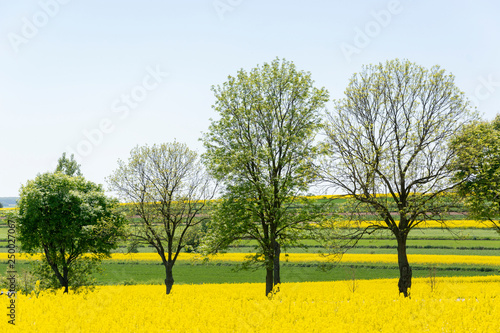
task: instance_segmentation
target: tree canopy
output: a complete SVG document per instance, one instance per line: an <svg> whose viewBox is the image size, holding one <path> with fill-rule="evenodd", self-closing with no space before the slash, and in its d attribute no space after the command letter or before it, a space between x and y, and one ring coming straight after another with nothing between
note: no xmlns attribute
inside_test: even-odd
<svg viewBox="0 0 500 333"><path fill-rule="evenodd" d="M450 168L455 171L454 180L460 183L458 188L461 195L465 198L471 218L488 221L500 232L500 115L497 115L495 119L491 121L478 121L465 127L456 137L452 138L451 147L458 152Z"/></svg>
<svg viewBox="0 0 500 333"><path fill-rule="evenodd" d="M88 253L95 262L109 255L111 250L117 247L117 242L123 231L124 219L117 211L118 201L106 196L101 186L86 180L82 177L73 177L60 172L40 174L33 180L28 181L20 190L18 225L19 239L22 251L33 253L43 252L45 262L50 266L57 280L67 293L69 286L74 285L74 276L78 267L92 267L87 264L82 264L86 259L83 255Z"/></svg>
<svg viewBox="0 0 500 333"><path fill-rule="evenodd" d="M266 294L270 293L274 285L280 284L279 257L281 245L292 239L294 232L302 223L314 217L291 213L291 206L299 204L298 196L306 191L316 176L313 161L318 152L318 148L314 140L321 123L320 113L329 97L325 88L315 88L310 74L296 69L294 63L276 59L248 72L242 69L234 77L230 76L222 86L212 87L216 100L214 108L221 118L211 123L208 133L204 133L203 141L206 151L203 157L209 171L224 185L222 199L212 223L211 251L217 251L242 237L249 237L257 240L259 245L255 259L263 259L266 270Z"/></svg>
<svg viewBox="0 0 500 333"><path fill-rule="evenodd" d="M373 223L368 229L390 229L397 240L400 275L399 290L406 296L411 285L411 271L406 254L406 239L410 230L429 219L438 219L450 206L450 202L443 202L452 196L447 194L458 184L450 181L452 173L448 167L458 151L448 146L449 140L460 132L463 125L475 118L461 91L454 85L454 77L436 65L429 70L408 61L392 60L382 64L365 66L361 72L354 74L347 88L343 99L336 101L334 113L328 115L325 127L326 136L325 149L327 156L324 166L324 179L336 188L349 195L362 207L380 218L383 223Z"/></svg>
<svg viewBox="0 0 500 333"><path fill-rule="evenodd" d="M74 154L72 154L69 159L66 157L66 153L64 152L61 158L58 159L58 164L56 168L56 172L61 172L67 175L72 176L82 176L81 170L80 169L80 165L74 159Z"/></svg>
<svg viewBox="0 0 500 333"><path fill-rule="evenodd" d="M145 243L153 246L161 258L166 270L166 293L169 294L174 284L173 267L181 250L185 248L189 232L207 218L207 214L204 210L209 200L213 198L216 188L214 184L205 172L198 158L197 153L191 150L184 144L175 142L158 145L137 147L132 150L128 162L118 161L119 167L108 179L109 187L118 193L128 204L131 208L131 214L140 216L140 223L130 230L129 237L133 244Z"/></svg>

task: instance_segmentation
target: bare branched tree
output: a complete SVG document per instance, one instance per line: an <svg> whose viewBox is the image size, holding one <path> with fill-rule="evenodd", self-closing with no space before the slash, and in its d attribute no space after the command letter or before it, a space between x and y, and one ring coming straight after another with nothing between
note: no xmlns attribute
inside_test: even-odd
<svg viewBox="0 0 500 333"><path fill-rule="evenodd" d="M174 283L173 274L173 267L180 253L186 245L185 241L188 233L193 227L203 222L207 217L206 210L208 202L214 197L216 187L205 172L199 161L197 154L184 144L175 143L138 147L132 150L128 163L119 160L119 167L108 180L111 189L118 192L122 199L126 200L132 207L131 212L140 218L140 223L132 223L129 237L134 247L141 243L149 244L153 246L161 258L166 270L166 293L169 294Z"/></svg>
<svg viewBox="0 0 500 333"><path fill-rule="evenodd" d="M443 221L442 216L450 207L453 196L450 192L458 185L450 180L451 172L448 167L457 152L447 143L466 124L476 116L469 110L469 105L454 83L454 76L435 66L429 70L407 61L392 60L384 64L365 66L362 72L354 74L345 92L345 98L336 102L335 112L327 116L325 149L328 157L325 162L324 175L325 180L355 200L357 210L378 216L382 223L374 222L362 232L388 228L398 241L398 261L400 272L399 291L408 297L411 284L412 271L407 259L406 244L409 231L429 219Z"/></svg>

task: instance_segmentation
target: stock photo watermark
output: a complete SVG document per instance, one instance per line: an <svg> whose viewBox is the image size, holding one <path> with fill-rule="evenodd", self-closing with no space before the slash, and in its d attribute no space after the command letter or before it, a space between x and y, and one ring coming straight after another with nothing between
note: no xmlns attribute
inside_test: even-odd
<svg viewBox="0 0 500 333"><path fill-rule="evenodd" d="M489 74L486 79L484 76L479 76L477 79L480 83L475 87L473 96L469 98L473 106L479 108L481 102L489 99L499 90L500 86L500 81L494 79L493 74Z"/></svg>
<svg viewBox="0 0 500 333"><path fill-rule="evenodd" d="M233 11L239 6L243 3L243 0L213 0L212 5L220 20L223 21L225 17L226 14L231 12Z"/></svg>
<svg viewBox="0 0 500 333"><path fill-rule="evenodd" d="M7 273L8 289L7 294L9 301L7 309L8 324L15 325L16 315L16 278L17 274L16 267L16 239L15 224L12 220L8 220L7 239L8 240L7 251L8 255L7 266L6 275Z"/></svg>
<svg viewBox="0 0 500 333"><path fill-rule="evenodd" d="M29 17L25 16L21 18L21 26L18 33L10 32L7 37L14 52L18 53L21 46L28 43L38 35L41 29L43 29L50 21L52 19L58 15L61 9L61 6L66 5L73 0L42 0L38 2L39 9Z"/></svg>
<svg viewBox="0 0 500 333"><path fill-rule="evenodd" d="M105 117L101 119L96 127L89 129L85 129L81 132L83 137L75 146L67 146L67 153L74 154L75 158L81 160L91 154L95 148L102 144L106 135L108 135L115 130L117 121L123 121L129 117L131 112L139 107L139 106L148 96L151 92L159 87L170 74L162 70L158 64L154 68L150 66L146 67L146 73L143 77L141 83L132 87L129 92L120 94L120 97L114 100L111 105L111 112L114 117Z"/></svg>
<svg viewBox="0 0 500 333"><path fill-rule="evenodd" d="M354 55L360 54L362 50L369 46L374 38L378 37L384 29L390 25L394 16L399 15L403 10L401 2L397 0L392 0L387 5L385 9L371 11L370 15L373 19L369 21L362 27L356 26L354 29L354 36L351 43L344 42L340 44L340 48L345 59L350 63Z"/></svg>

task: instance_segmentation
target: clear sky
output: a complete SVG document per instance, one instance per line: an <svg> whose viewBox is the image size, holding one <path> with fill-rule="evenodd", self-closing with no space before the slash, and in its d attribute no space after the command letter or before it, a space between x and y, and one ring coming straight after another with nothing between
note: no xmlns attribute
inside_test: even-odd
<svg viewBox="0 0 500 333"><path fill-rule="evenodd" d="M215 102L210 86L221 84L241 68L249 69L279 57L294 62L299 69L311 72L317 86L325 86L333 99L341 98L351 76L365 64L377 63L396 58L406 59L426 67L438 65L455 75L457 85L476 106L485 119L493 119L500 109L500 1L411 1L227 0L171 1L161 0L0 0L0 196L18 196L20 186L41 172L52 171L63 152L74 153L87 179L106 185L105 180L116 168L118 159L126 160L132 148L139 145L179 141L202 153L204 149L198 139L216 116L211 106Z"/></svg>

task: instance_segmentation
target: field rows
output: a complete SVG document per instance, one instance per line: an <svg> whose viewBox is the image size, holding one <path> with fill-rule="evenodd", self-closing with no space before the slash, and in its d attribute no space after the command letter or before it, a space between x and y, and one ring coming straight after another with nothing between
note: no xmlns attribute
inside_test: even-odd
<svg viewBox="0 0 500 333"><path fill-rule="evenodd" d="M492 228L492 225L490 223L464 219L454 220L450 219L443 222L430 220L420 222L417 226L413 227L417 229L434 228L452 228L450 229L459 228ZM375 220L359 221L344 222L340 222L339 226L351 228L355 227L360 228L364 228L375 225L378 226L385 226L385 223L383 221Z"/></svg>
<svg viewBox="0 0 500 333"><path fill-rule="evenodd" d="M324 262L375 263L392 263L397 264L397 254L352 254L348 253L341 256L326 256L321 254L305 253L291 253L289 254L282 254L280 258L283 262ZM408 257L409 262L413 264L464 264L487 265L500 266L500 256L474 256L452 255L426 255L410 254ZM114 253L109 260L120 261L160 261L159 255L155 253L132 253L128 254L120 253ZM242 262L250 254L246 253L225 253L209 256L208 258L213 261L229 261ZM184 253L180 253L178 260L185 261L203 261L204 257L198 254ZM41 254L31 256L24 254L17 254L17 260L41 259ZM0 260L7 260L7 253L0 253Z"/></svg>

